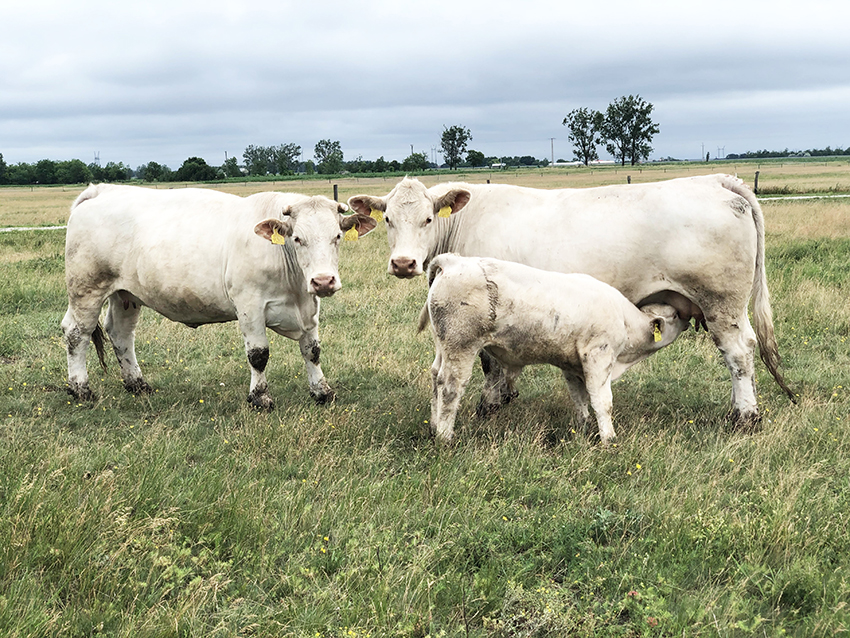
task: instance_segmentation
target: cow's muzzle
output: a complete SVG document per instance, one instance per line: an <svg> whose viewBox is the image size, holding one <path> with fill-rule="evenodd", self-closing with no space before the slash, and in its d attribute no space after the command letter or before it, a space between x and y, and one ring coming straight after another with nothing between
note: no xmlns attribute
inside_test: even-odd
<svg viewBox="0 0 850 638"><path fill-rule="evenodd" d="M333 295L341 286L336 276L334 275L318 275L310 279L310 286L313 293L320 297L325 297Z"/></svg>
<svg viewBox="0 0 850 638"><path fill-rule="evenodd" d="M418 267L417 260L405 257L398 257L390 259L390 272L395 276L401 278L412 278L422 273L422 270Z"/></svg>

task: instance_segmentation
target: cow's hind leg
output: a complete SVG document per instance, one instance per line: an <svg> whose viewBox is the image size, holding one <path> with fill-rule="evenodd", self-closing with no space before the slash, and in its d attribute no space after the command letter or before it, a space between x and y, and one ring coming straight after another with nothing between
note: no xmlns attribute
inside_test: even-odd
<svg viewBox="0 0 850 638"><path fill-rule="evenodd" d="M484 348L479 354L485 379L481 398L476 409L476 416L483 418L492 414L518 396L518 392L514 389L514 384L522 369L508 369L503 365Z"/></svg>
<svg viewBox="0 0 850 638"><path fill-rule="evenodd" d="M109 299L109 303L104 323L104 327L112 343L113 349L119 364L125 389L132 394L138 395L152 392L152 388L143 378L137 359L135 351L135 329L141 308L141 302L132 295L124 291L120 291L112 294Z"/></svg>
<svg viewBox="0 0 850 638"><path fill-rule="evenodd" d="M87 350L94 332L99 330L99 315L103 302L103 298L92 298L84 303L77 299L71 302L61 323L66 345L68 374L68 391L76 400L92 400L94 396L89 386L86 359ZM102 348L102 343L99 347L99 355ZM100 332L96 338L100 340Z"/></svg>
<svg viewBox="0 0 850 638"><path fill-rule="evenodd" d="M709 322L708 326L715 343L723 356L731 377L732 386L730 419L739 427L745 430L755 429L760 421L755 382L755 357L756 337L745 311L736 321L717 320Z"/></svg>

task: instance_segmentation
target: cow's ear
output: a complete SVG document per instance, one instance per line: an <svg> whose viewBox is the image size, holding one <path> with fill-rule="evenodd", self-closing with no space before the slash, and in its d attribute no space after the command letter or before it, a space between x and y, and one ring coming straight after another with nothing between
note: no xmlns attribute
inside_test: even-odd
<svg viewBox="0 0 850 638"><path fill-rule="evenodd" d="M343 214L349 211L349 206L344 203L338 203L338 213Z"/></svg>
<svg viewBox="0 0 850 638"><path fill-rule="evenodd" d="M470 192L464 189L453 189L435 200L434 205L434 210L436 214L447 207L451 215L459 211L467 205L471 196Z"/></svg>
<svg viewBox="0 0 850 638"><path fill-rule="evenodd" d="M282 220L271 218L263 221L255 226L254 231L256 234L273 243L282 244L284 238L291 235L292 231L292 223L288 220Z"/></svg>
<svg viewBox="0 0 850 638"><path fill-rule="evenodd" d="M355 213L347 216L340 214L340 230L347 231L355 227L359 238L377 228L377 222L370 214Z"/></svg>
<svg viewBox="0 0 850 638"><path fill-rule="evenodd" d="M371 215L373 211L386 212L386 202L383 198L366 195L356 195L348 199L348 204L352 210L362 215Z"/></svg>

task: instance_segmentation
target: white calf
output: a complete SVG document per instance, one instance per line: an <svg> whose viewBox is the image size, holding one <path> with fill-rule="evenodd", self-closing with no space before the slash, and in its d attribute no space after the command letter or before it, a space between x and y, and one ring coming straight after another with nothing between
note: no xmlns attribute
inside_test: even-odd
<svg viewBox="0 0 850 638"><path fill-rule="evenodd" d="M561 368L582 425L589 420L588 402L595 412L601 440L605 445L614 440L611 383L630 367L671 342L689 325L672 306L654 303L639 309L614 288L588 275L553 273L510 262L445 254L432 259L429 269L430 292L419 322L420 332L430 321L436 352L432 373L431 427L440 441L451 441L457 408L479 352L484 348L504 367L511 384L526 365L544 363ZM499 389L485 387L483 403L499 399L485 396Z"/></svg>

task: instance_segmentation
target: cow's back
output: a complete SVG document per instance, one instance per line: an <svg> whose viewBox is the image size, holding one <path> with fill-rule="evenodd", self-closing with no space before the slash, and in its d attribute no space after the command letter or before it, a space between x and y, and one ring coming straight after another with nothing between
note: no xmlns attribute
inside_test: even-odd
<svg viewBox="0 0 850 638"><path fill-rule="evenodd" d="M504 259L551 271L587 273L617 288L635 303L666 287L693 299L706 282L741 281L745 284L741 294L748 295L753 279L757 237L747 202L723 185L730 176L714 175L655 183L576 189L541 190L507 185L462 185L472 194L466 207L460 212L451 250L459 254ZM451 184L432 187L438 193Z"/></svg>

